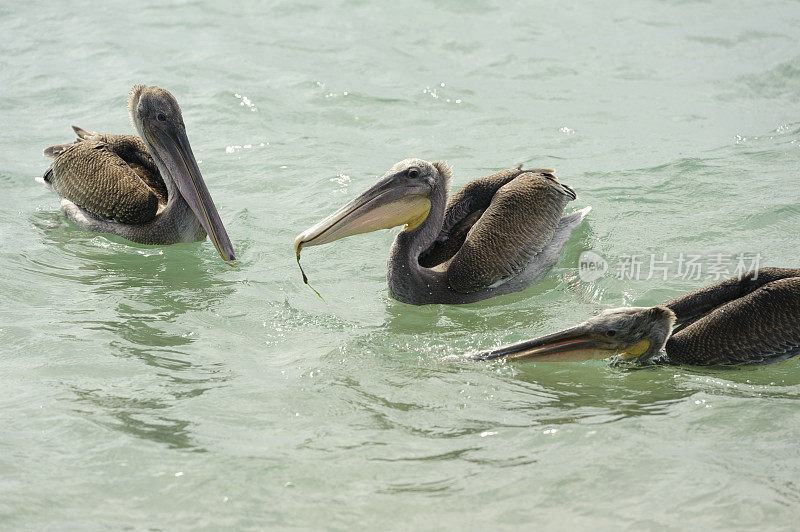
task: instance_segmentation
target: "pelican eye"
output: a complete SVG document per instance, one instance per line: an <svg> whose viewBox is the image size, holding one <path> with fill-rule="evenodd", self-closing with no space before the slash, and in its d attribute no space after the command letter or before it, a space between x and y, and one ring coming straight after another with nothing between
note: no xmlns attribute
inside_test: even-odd
<svg viewBox="0 0 800 532"><path fill-rule="evenodd" d="M158 113L156 117L158 121L163 122L167 121L166 120L166 116L162 113Z"/></svg>
<svg viewBox="0 0 800 532"><path fill-rule="evenodd" d="M420 176L420 170L415 167L411 167L407 172L408 177L412 179L418 179Z"/></svg>
<svg viewBox="0 0 800 532"><path fill-rule="evenodd" d="M605 334L609 337L613 337L616 336L616 331L614 330L607 330Z"/></svg>

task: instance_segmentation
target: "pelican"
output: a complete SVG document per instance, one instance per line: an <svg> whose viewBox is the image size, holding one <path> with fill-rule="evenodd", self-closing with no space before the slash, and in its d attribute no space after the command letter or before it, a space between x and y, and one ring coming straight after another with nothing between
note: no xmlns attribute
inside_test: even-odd
<svg viewBox="0 0 800 532"><path fill-rule="evenodd" d="M42 179L60 198L62 211L78 226L87 230L115 234L137 243L157 245L201 241L208 235L222 258L229 262L235 261L233 247L202 177L191 149L178 103L168 91L157 86L135 85L131 91L128 100L128 111L139 136L89 133L73 125L78 138L75 142L50 147L44 150L44 155L55 158Z"/></svg>
<svg viewBox="0 0 800 532"><path fill-rule="evenodd" d="M765 364L782 361L800 353L800 268L764 268L699 289L650 308L636 307L609 309L579 325L550 335L488 350L469 357L478 360L505 359L522 361L551 360L571 361L604 358L614 355L643 364L658 363L693 365Z"/></svg>
<svg viewBox="0 0 800 532"><path fill-rule="evenodd" d="M468 303L521 290L542 279L557 261L561 249L572 231L589 211L590 207L563 217L564 207L577 196L570 187L558 182L551 170L513 168L471 181L447 201L451 169L441 161L432 163L419 159L406 159L396 164L374 185L331 215L298 235L293 244L299 265L301 248L329 243L348 236L403 225L391 248L387 269L387 279L391 295L399 301L416 305L439 303Z"/></svg>

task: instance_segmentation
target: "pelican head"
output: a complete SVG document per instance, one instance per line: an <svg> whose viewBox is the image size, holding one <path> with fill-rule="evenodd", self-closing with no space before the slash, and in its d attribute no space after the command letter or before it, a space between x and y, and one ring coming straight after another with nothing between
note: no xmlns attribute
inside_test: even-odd
<svg viewBox="0 0 800 532"><path fill-rule="evenodd" d="M450 175L450 169L443 163L432 163L419 159L406 159L394 165L378 182L322 221L305 230L295 239L294 246L298 258L303 247L325 244L353 235L404 225L404 231L411 231L424 222L431 210L432 192L442 183L446 190Z"/></svg>
<svg viewBox="0 0 800 532"><path fill-rule="evenodd" d="M606 358L615 354L620 355L623 359L647 362L657 355L664 347L670 335L676 318L672 310L662 306L653 307L634 307L610 309L574 327L556 333L479 353L471 358L482 360L501 358L513 360L584 360L596 358Z"/></svg>
<svg viewBox="0 0 800 532"><path fill-rule="evenodd" d="M160 87L155 86L137 85L131 91L128 102L128 109L134 126L153 157L171 193L176 189L190 207L223 259L229 262L235 261L233 247L202 177L189 143L179 105L171 93Z"/></svg>

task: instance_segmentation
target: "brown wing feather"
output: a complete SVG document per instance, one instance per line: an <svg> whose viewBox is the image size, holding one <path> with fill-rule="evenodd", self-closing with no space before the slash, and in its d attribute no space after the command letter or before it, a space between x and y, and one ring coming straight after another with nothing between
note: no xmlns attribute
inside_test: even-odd
<svg viewBox="0 0 800 532"><path fill-rule="evenodd" d="M780 279L792 277L800 277L800 268L782 268L768 267L748 272L740 277L733 277L695 290L679 296L662 304L675 313L679 327L673 334L688 326L720 306L745 296L763 286Z"/></svg>
<svg viewBox="0 0 800 532"><path fill-rule="evenodd" d="M423 267L432 267L446 262L456 254L463 244L469 231L488 207L498 190L503 186L524 172L553 172L549 170L522 170L521 165L516 168L502 170L488 176L472 180L452 196L448 200L442 227L433 244L420 256L419 261Z"/></svg>
<svg viewBox="0 0 800 532"><path fill-rule="evenodd" d="M789 277L770 282L744 296L718 307L671 336L666 345L666 350L671 362L687 364L699 364L762 363L778 361L800 353L800 327L797 322L800 311L800 277Z"/></svg>
<svg viewBox="0 0 800 532"><path fill-rule="evenodd" d="M166 202L166 188L160 175L141 140L131 135L94 135L65 149L56 157L49 171L47 179L59 195L66 198L96 216L126 224L139 224L148 222L155 218L160 202Z"/></svg>
<svg viewBox="0 0 800 532"><path fill-rule="evenodd" d="M448 282L453 290L464 293L473 292L490 286L500 280L521 272L534 256L542 250L552 239L567 203L576 197L572 189L559 183L552 174L529 171L522 171L502 185L491 198L488 206L482 216L476 221L447 269Z"/></svg>
<svg viewBox="0 0 800 532"><path fill-rule="evenodd" d="M125 161L144 182L147 186L151 188L158 197L160 203L166 203L168 193L163 178L143 142L139 137L131 135L101 135L100 139L108 145L109 149Z"/></svg>
<svg viewBox="0 0 800 532"><path fill-rule="evenodd" d="M465 217L456 223L449 229L445 239L442 241L437 241L419 257L419 262L421 266L431 268L441 265L446 265L449 260L460 250L471 229L484 213L484 209L479 209L468 213Z"/></svg>

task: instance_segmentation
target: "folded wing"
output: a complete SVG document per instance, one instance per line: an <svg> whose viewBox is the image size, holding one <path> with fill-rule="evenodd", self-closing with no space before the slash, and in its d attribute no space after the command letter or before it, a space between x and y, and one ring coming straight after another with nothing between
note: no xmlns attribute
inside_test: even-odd
<svg viewBox="0 0 800 532"><path fill-rule="evenodd" d="M107 135L89 134L78 128L74 128L80 137L77 142L48 148L45 153L56 157L45 175L45 180L50 183L58 194L98 217L127 224L141 224L153 220L158 212L159 203L166 203L167 191L159 172L142 141L137 137L129 135Z"/></svg>
<svg viewBox="0 0 800 532"><path fill-rule="evenodd" d="M800 268L783 268L767 267L745 273L740 277L733 277L695 290L681 295L668 301L663 304L675 313L678 327L673 334L682 330L711 312L715 309L745 296L768 284L781 279L796 277L800 277Z"/></svg>
<svg viewBox="0 0 800 532"><path fill-rule="evenodd" d="M776 362L800 354L800 329L798 325L798 310L800 306L800 277L786 277L764 284L740 297L715 308L674 333L667 342L666 348L671 361L686 364L721 364L740 363L755 364Z"/></svg>
<svg viewBox="0 0 800 532"><path fill-rule="evenodd" d="M503 171L472 181L454 195L448 203L443 228L434 244L420 258L421 265L429 267L446 267L449 286L455 291L467 293L483 289L521 272L552 239L567 203L577 197L571 187L558 183L551 170L515 168Z"/></svg>

